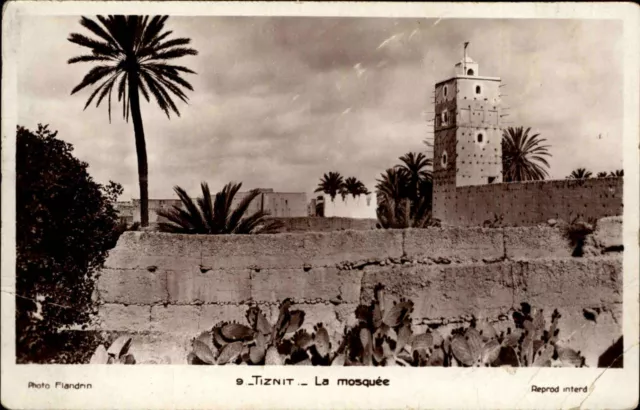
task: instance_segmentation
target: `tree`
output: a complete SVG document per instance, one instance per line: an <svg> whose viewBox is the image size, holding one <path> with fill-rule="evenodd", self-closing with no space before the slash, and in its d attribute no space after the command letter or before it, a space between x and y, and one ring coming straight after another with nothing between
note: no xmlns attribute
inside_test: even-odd
<svg viewBox="0 0 640 410"><path fill-rule="evenodd" d="M203 182L201 186L203 196L197 199L197 204L189 197L185 190L177 186L173 188L182 202L183 207L173 205L173 209L156 211L158 215L167 219L170 223L162 222L158 225L163 232L191 234L243 234L276 233L282 225L274 220L267 220L268 212L260 210L248 216L244 216L251 202L261 193L256 189L251 191L239 201L238 205L232 210L233 201L242 184L230 183L224 186L223 190L217 193L213 202L208 185Z"/></svg>
<svg viewBox="0 0 640 410"><path fill-rule="evenodd" d="M363 183L354 177L347 177L344 182L340 193L344 199L348 195L352 195L353 199L361 195L369 195L370 192Z"/></svg>
<svg viewBox="0 0 640 410"><path fill-rule="evenodd" d="M427 158L423 153L416 153L410 152L399 158L403 164L399 165L399 169L406 174L406 178L409 191L409 197L413 200L417 200L420 194L420 188L424 183L426 181L432 181L432 172L424 168L432 167L432 160Z"/></svg>
<svg viewBox="0 0 640 410"><path fill-rule="evenodd" d="M197 55L197 51L184 46L190 44L190 39L184 38L168 39L172 32L163 30L168 16L110 16L97 16L98 22L85 17L81 17L80 24L97 37L91 38L73 32L67 40L90 50L91 54L74 57L68 60L69 64L84 62L97 63L71 92L72 95L88 86L97 85L86 102L85 110L97 96L96 108L107 96L109 117L111 120L111 100L114 87L117 87L118 101L122 101L123 116L127 121L131 112L134 131L137 157L141 207L141 226L148 226L148 171L145 136L140 108L140 92L148 102L152 93L156 102L170 119L170 110L179 116L179 111L171 96L176 96L186 103L188 98L182 89L193 90L192 86L181 77L183 73L195 73L186 67L168 64L167 61L189 55Z"/></svg>
<svg viewBox="0 0 640 410"><path fill-rule="evenodd" d="M432 180L422 180L416 189L411 183L410 174L400 166L396 166L385 171L377 181L376 190L378 203L377 218L383 228L420 228L437 224L437 221L433 220L431 213L432 205Z"/></svg>
<svg viewBox="0 0 640 410"><path fill-rule="evenodd" d="M623 177L624 175L624 170L622 169L621 169L614 171L610 172L609 176L614 177Z"/></svg>
<svg viewBox="0 0 640 410"><path fill-rule="evenodd" d="M606 178L608 176L607 172L598 172L597 174L597 178Z"/></svg>
<svg viewBox="0 0 640 410"><path fill-rule="evenodd" d="M336 196L340 193L344 185L344 181L342 177L339 172L330 172L324 174L314 192L322 192L329 195L331 198L332 202L334 201Z"/></svg>
<svg viewBox="0 0 640 410"><path fill-rule="evenodd" d="M592 177L592 173L584 168L579 168L575 170L571 172L571 174L566 178L571 179L587 179Z"/></svg>
<svg viewBox="0 0 640 410"><path fill-rule="evenodd" d="M60 328L71 325L85 325L90 322L95 306L92 298L95 271L103 264L108 249L115 243L118 217L113 206L123 188L112 181L106 188L95 182L87 172L88 165L72 156L73 146L57 138L57 132L50 131L47 126L39 125L36 133L18 126L16 140L16 328L16 350L18 363L42 363L58 360L56 348L64 349L57 334Z"/></svg>
<svg viewBox="0 0 640 410"><path fill-rule="evenodd" d="M408 190L409 182L407 178L407 174L396 167L387 169L382 175L380 179L377 179L376 190L378 197L378 203L379 203L388 199L393 199L397 200L409 197Z"/></svg>
<svg viewBox="0 0 640 410"><path fill-rule="evenodd" d="M514 128L510 127L503 131L502 144L503 180L506 182L513 182L535 180L543 180L549 176L545 167L549 169L549 164L545 157L550 157L548 150L549 146L544 144L547 139L540 138L539 134L529 135L531 128L525 130L521 127Z"/></svg>

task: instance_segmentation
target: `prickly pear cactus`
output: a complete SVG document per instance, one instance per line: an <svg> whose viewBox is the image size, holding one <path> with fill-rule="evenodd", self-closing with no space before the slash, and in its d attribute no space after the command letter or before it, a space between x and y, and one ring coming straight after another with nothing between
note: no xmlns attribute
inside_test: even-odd
<svg viewBox="0 0 640 410"><path fill-rule="evenodd" d="M134 355L128 352L132 342L132 338L125 336L119 336L110 346L108 350L102 344L97 347L90 360L89 364L135 364L136 362Z"/></svg>
<svg viewBox="0 0 640 410"><path fill-rule="evenodd" d="M189 364L208 365L245 364L250 365L388 366L463 366L467 367L504 366L560 366L583 367L584 359L580 353L562 345L558 340L560 314L554 310L548 330L542 309L535 310L525 303L512 315L513 326L499 333L488 320L473 320L469 327L456 329L447 337L443 337L437 332L414 333L410 316L413 311L413 301L402 299L396 301L386 294L384 286L379 285L374 288L374 299L371 304L358 306L355 313L358 323L353 328L345 328L343 337L334 351L327 330L322 323L315 325L312 332L302 329L305 317L304 311L291 309L292 302L289 298L281 303L275 323L270 323L258 306L250 307L246 313L247 324L232 322L221 322L192 340L192 349L188 356ZM118 339L107 352L103 346L99 347L92 360L96 362L115 363L135 362L132 355L126 355L131 340Z"/></svg>

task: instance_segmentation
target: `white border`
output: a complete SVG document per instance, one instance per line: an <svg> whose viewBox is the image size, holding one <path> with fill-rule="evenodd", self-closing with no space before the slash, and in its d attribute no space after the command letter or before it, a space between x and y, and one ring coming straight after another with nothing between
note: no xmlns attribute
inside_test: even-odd
<svg viewBox="0 0 640 410"><path fill-rule="evenodd" d="M406 3L300 3L112 2L92 2L13 2L4 5L3 25L2 134L2 318L2 404L9 408L61 408L74 409L97 408L306 408L569 408L634 408L638 402L638 259L638 188L640 184L638 171L639 99L638 63L639 9L631 3L544 3L512 4L444 3L426 4ZM625 175L624 198L624 230L625 236L623 314L625 365L624 370L584 369L519 369L513 374L502 369L378 368L277 368L158 366L14 366L14 303L13 299L15 255L15 176L14 171L16 108L10 101L16 98L16 63L13 51L18 44L19 15L73 15L102 13L146 14L195 15L237 15L404 17L477 18L616 19L624 21L624 161ZM314 377L331 379L335 385L328 387L236 387L235 379L253 374L269 377L295 377L313 384ZM25 387L28 380L78 381L95 385L92 391L27 391ZM596 386L586 400L583 395L545 395L530 393L530 385L592 385ZM335 387L337 377L383 377L391 380L391 388Z"/></svg>

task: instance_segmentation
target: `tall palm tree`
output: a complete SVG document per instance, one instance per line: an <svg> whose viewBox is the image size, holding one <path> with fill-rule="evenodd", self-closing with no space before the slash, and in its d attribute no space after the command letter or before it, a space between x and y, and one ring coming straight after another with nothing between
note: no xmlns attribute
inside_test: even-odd
<svg viewBox="0 0 640 410"><path fill-rule="evenodd" d="M404 163L398 166L401 172L406 173L406 177L408 181L409 195L412 200L418 199L420 188L424 181L432 181L432 173L428 168L432 167L432 159L428 158L422 153L416 153L410 152L399 158L402 163Z"/></svg>
<svg viewBox="0 0 640 410"><path fill-rule="evenodd" d="M331 172L324 174L314 192L322 192L329 195L333 203L335 198L341 191L343 187L344 183L343 177L341 176L339 172Z"/></svg>
<svg viewBox="0 0 640 410"><path fill-rule="evenodd" d="M566 178L571 179L587 179L592 177L592 172L589 171L584 168L579 168L577 169L572 171L570 175Z"/></svg>
<svg viewBox="0 0 640 410"><path fill-rule="evenodd" d="M192 86L181 77L183 73L195 73L186 67L168 64L167 61L190 55L198 55L196 50L186 47L191 41L187 38L167 39L173 31L162 31L169 16L97 16L97 22L83 16L79 22L96 37L91 38L81 34L73 33L69 35L68 41L89 49L92 53L74 57L68 60L69 64L88 62L97 64L88 72L80 83L71 91L71 95L89 86L95 86L86 103L85 110L97 96L96 107L107 97L109 117L111 120L111 106L112 92L116 89L118 101L122 101L123 116L127 121L131 113L135 137L140 193L142 226L148 226L148 171L145 136L140 108L140 92L148 102L152 93L156 102L169 118L171 110L179 116L179 111L172 98L176 96L186 103L188 99L183 89L193 90Z"/></svg>
<svg viewBox="0 0 640 410"><path fill-rule="evenodd" d="M195 202L189 197L185 190L178 186L173 188L182 202L182 207L174 205L172 209L157 211L158 216L165 218L170 222L160 222L160 229L165 232L193 234L243 234L272 233L277 232L281 225L278 221L265 219L269 213L261 210L248 216L244 216L251 202L260 194L258 189L251 190L232 211L232 201L242 185L231 183L224 186L223 190L217 193L213 202L208 185L203 182L201 186L203 196Z"/></svg>
<svg viewBox="0 0 640 410"><path fill-rule="evenodd" d="M545 167L549 169L549 164L545 157L550 157L548 150L549 146L544 144L547 139L540 138L539 134L529 135L531 128L525 130L521 127L514 128L510 127L503 131L502 142L503 181L507 182L511 182L535 180L543 180L549 176Z"/></svg>
<svg viewBox="0 0 640 410"><path fill-rule="evenodd" d="M598 172L597 174L597 178L606 178L608 176L607 172Z"/></svg>
<svg viewBox="0 0 640 410"><path fill-rule="evenodd" d="M614 177L623 177L624 175L624 170L622 169L621 169L614 171L610 172L609 176Z"/></svg>
<svg viewBox="0 0 640 410"><path fill-rule="evenodd" d="M352 195L353 199L361 195L369 195L370 193L364 184L355 177L349 177L345 179L342 187L341 194L344 198L348 195Z"/></svg>

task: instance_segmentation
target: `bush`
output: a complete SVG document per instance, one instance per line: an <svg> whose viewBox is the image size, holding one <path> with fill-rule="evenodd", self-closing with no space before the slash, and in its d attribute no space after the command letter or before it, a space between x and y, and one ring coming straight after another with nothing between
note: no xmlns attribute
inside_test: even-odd
<svg viewBox="0 0 640 410"><path fill-rule="evenodd" d="M55 361L55 350L61 349L59 330L72 325L88 325L95 310L95 303L92 299L96 269L103 263L108 250L117 241L117 216L113 204L122 192L122 186L111 181L106 187L96 183L87 172L88 165L72 156L73 146L56 138L57 132L50 131L47 126L39 125L35 133L23 127L17 128L16 179L16 244L17 248L16 273L16 351L18 363L38 363Z"/></svg>

